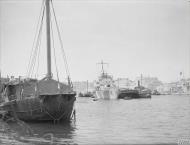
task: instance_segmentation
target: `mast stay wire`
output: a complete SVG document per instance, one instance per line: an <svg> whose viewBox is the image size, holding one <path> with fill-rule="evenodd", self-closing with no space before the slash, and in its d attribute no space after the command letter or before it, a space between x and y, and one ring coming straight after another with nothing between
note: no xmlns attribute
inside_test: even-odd
<svg viewBox="0 0 190 145"><path fill-rule="evenodd" d="M31 76L31 72L33 65L34 60L35 58L34 59L36 52L36 48L37 50L36 46L37 47L39 42L37 42L37 45L36 42L37 41L39 41L39 38L41 34L40 34L41 32L43 20L45 8L45 0L43 0L42 3L40 13L38 20L37 28L36 31L33 43L32 48L30 55L29 61L27 69L27 75L25 76L29 77ZM37 30L41 29L40 30L40 31Z"/></svg>
<svg viewBox="0 0 190 145"><path fill-rule="evenodd" d="M50 23L51 30L52 38L52 44L54 55L54 60L56 72L58 82L59 84L59 73L57 65L56 55L55 52L56 54L55 50L54 39L53 29L52 24L53 24L51 19L49 20L51 20ZM51 15L49 16L51 17ZM50 14L51 14L51 13L50 12Z"/></svg>
<svg viewBox="0 0 190 145"><path fill-rule="evenodd" d="M37 59L37 67L35 75L36 80L38 76L39 65L40 61L39 62L40 57L40 53L41 43L41 38L40 40L39 44L40 43L38 47L38 51L37 56L38 54Z"/></svg>
<svg viewBox="0 0 190 145"><path fill-rule="evenodd" d="M30 75L32 77L34 70L34 69L36 62L36 58L38 54L36 53L38 53L38 49L40 49L41 41L42 31L43 23L40 28L40 31L38 37L36 46L33 56L32 63L31 61ZM42 19L42 24L43 22L43 17Z"/></svg>
<svg viewBox="0 0 190 145"><path fill-rule="evenodd" d="M54 7L52 1L53 0L50 0L52 8L53 13L56 26L59 39L61 47L63 59L64 59L65 66L66 70L66 73L68 76L70 80L70 74L67 61L65 51L63 47L63 43L61 38L61 34L59 29L57 19L55 13Z"/></svg>
<svg viewBox="0 0 190 145"><path fill-rule="evenodd" d="M43 25L44 13L46 7L45 6L45 0L43 0L41 8L41 13L38 21L38 25L37 26L39 31L36 31L35 38L34 40L32 49L28 66L27 73L27 77L32 77L36 63L36 56L39 62L39 57L41 41L42 29ZM70 74L68 65L64 48L63 47L63 43L61 38L61 34L59 29L57 19L55 13L55 11L53 5L52 0L50 0L53 13L53 18L54 16L55 23L57 30L58 35L61 47L62 55L64 61L66 73L68 75L68 79L71 81L70 78ZM57 78L59 82L59 75L58 71L57 62L55 55L54 39L53 41L54 55L54 60L56 68ZM39 63L38 61L37 67L36 74L38 73ZM51 21L51 28L52 34L53 36L52 23L52 19ZM71 83L70 81L71 85L72 85L72 81ZM41 17L41 21L40 19ZM35 44L36 42L36 46Z"/></svg>

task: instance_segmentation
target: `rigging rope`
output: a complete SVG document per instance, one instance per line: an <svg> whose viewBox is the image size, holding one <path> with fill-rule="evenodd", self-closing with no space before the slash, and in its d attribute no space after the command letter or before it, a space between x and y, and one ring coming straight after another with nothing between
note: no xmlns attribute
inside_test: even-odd
<svg viewBox="0 0 190 145"><path fill-rule="evenodd" d="M54 41L53 37L54 38L52 24L52 19L50 22L51 31L52 37L52 45L54 52L54 60L56 71L57 79L59 83L59 77L57 64L55 50Z"/></svg>
<svg viewBox="0 0 190 145"><path fill-rule="evenodd" d="M31 65L31 61L33 56L32 54L33 54L35 42L37 35L38 29L40 24L40 20L42 13L44 6L43 8L44 1L45 0L43 0L41 5L40 14L38 20L37 28L36 31L33 43L32 48L30 54L29 63L28 63L26 76L28 76Z"/></svg>
<svg viewBox="0 0 190 145"><path fill-rule="evenodd" d="M32 49L28 66L27 71L27 75L28 77L32 77L33 75L34 69L36 65L36 61L38 61L37 64L36 75L38 74L39 64L40 52L41 40L43 24L44 15L46 6L45 5L45 0L43 0L41 8L40 16L38 20L37 30L35 35L35 39L34 40ZM66 74L68 77L68 79L72 86L72 82L70 80L70 74L68 64L66 57L65 51L63 47L63 43L61 38L61 34L59 29L57 19L55 13L54 7L52 1L53 0L50 0L50 7L52 10L55 23L59 39L61 47L62 56L64 61ZM59 75L58 71L57 62L55 55L55 50L53 37L52 37L51 38L52 42L53 42L54 56L55 67L58 81L59 81ZM50 20L51 30L52 35L53 36L52 22L54 21Z"/></svg>
<svg viewBox="0 0 190 145"><path fill-rule="evenodd" d="M38 49L37 64L37 67L35 77L36 79L38 76L39 64L40 60L39 62L40 56L40 50L41 46L40 48L41 44L41 40L40 39L40 43Z"/></svg>
<svg viewBox="0 0 190 145"><path fill-rule="evenodd" d="M52 1L53 0L50 1L51 3L53 13L56 26L57 30L60 43L62 52L62 55L64 60L66 71L66 73L70 79L70 71L69 73L68 65L65 53L63 46L63 41L62 43L61 35L58 25L57 19L55 13L54 7Z"/></svg>
<svg viewBox="0 0 190 145"><path fill-rule="evenodd" d="M36 48L34 52L33 57L31 64L30 72L31 78L32 76L36 62L37 53L39 48L40 48L41 41L42 29L43 24L42 25L41 23L40 31L38 37L37 41L38 39L36 46ZM43 23L43 18L42 19L42 23Z"/></svg>
<svg viewBox="0 0 190 145"><path fill-rule="evenodd" d="M31 75L31 71L34 66L33 67L34 60L36 56L36 51L38 50L36 50L39 44L39 37L41 37L41 32L44 15L45 7L45 0L42 1L42 2L40 14L38 21L37 27L34 40L33 43L33 44L30 57L28 66L27 71L27 76L30 77ZM40 29L40 31L37 30ZM37 44L36 42L37 40Z"/></svg>

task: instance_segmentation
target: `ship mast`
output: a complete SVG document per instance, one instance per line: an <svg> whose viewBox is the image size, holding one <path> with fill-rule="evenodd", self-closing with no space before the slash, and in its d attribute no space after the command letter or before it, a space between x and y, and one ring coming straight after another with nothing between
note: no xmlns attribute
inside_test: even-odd
<svg viewBox="0 0 190 145"><path fill-rule="evenodd" d="M103 67L104 63L102 59L101 63L102 67L102 71L104 75L104 68Z"/></svg>
<svg viewBox="0 0 190 145"><path fill-rule="evenodd" d="M109 63L104 63L103 60L99 63L97 64L101 64L102 70L103 75L104 73L104 64L108 64Z"/></svg>
<svg viewBox="0 0 190 145"><path fill-rule="evenodd" d="M45 5L46 3L46 36L47 34L46 38L47 37L46 41L47 45L47 73L46 77L47 79L51 79L52 78L51 67L51 43L50 28L50 3L49 5L50 1L51 0L46 0Z"/></svg>

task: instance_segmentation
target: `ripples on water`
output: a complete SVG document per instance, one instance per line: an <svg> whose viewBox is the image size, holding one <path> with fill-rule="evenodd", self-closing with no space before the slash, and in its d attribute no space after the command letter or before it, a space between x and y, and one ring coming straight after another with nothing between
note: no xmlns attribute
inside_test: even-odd
<svg viewBox="0 0 190 145"><path fill-rule="evenodd" d="M76 109L76 120L70 123L58 124L54 125L49 123L27 123L27 125L19 124L5 124L3 128L0 128L0 144L10 144L11 142L15 144L36 144L40 145L51 144L101 144L148 144L171 143L177 143L178 139L190 139L190 96L185 95L181 96L174 95L166 96L159 95L161 96L154 96L150 99L119 100L102 100L94 101L90 98L78 98L75 105Z"/></svg>

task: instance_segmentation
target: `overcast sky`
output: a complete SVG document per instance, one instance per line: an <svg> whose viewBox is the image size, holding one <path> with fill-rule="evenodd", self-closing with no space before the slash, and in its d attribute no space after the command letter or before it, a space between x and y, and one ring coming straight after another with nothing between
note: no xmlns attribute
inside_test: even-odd
<svg viewBox="0 0 190 145"><path fill-rule="evenodd" d="M157 77L163 82L174 81L179 79L180 72L183 72L185 77L190 77L190 2L183 0L54 0L54 6L63 41L64 48L66 53L72 80L76 81L87 80L96 80L102 68L96 64L102 60L110 64L104 68L116 79L121 77L133 79L141 74L145 76ZM10 75L19 76L25 76L33 43L41 5L41 0L0 0L0 49L1 47L0 65L3 76ZM35 73L40 76L46 74L45 51L45 39L42 39L42 43L40 51L40 57L39 70ZM64 63L60 55L60 45L57 45L58 41L56 32L54 33L55 39L56 52L58 55L57 61L60 78L65 79ZM54 62L52 59L53 72L55 72ZM44 28L43 34L46 32Z"/></svg>

